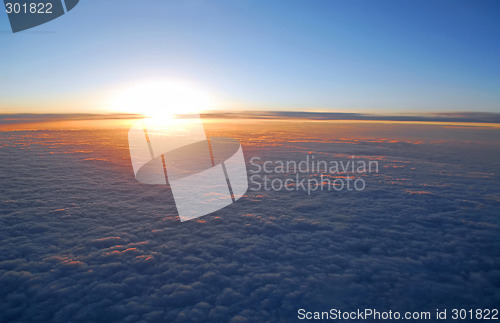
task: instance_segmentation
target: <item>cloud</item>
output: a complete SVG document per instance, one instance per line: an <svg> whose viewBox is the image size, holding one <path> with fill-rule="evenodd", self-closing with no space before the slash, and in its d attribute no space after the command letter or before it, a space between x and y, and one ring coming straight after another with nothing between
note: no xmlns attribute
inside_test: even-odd
<svg viewBox="0 0 500 323"><path fill-rule="evenodd" d="M288 119L327 120L361 120L384 121L401 121L424 122L456 122L479 123L500 123L500 113L476 112L460 112L413 114L391 115L352 113L326 112L279 111L256 111L226 112L223 111L219 112L210 112L202 115L205 118L230 119Z"/></svg>
<svg viewBox="0 0 500 323"><path fill-rule="evenodd" d="M397 121L420 122L479 123L500 123L500 113L478 112L448 112L404 114L398 115L367 114L359 113L323 112L287 111L241 111L237 112L221 111L210 111L202 114L204 119L255 119L278 120L302 119L305 120L351 120L364 121L368 120L377 121ZM25 113L23 114L0 114L0 125L32 123L67 121L117 120L118 119L140 119L145 117L139 114L121 114L117 113L103 114L78 113L66 114L45 114ZM182 117L188 118L192 115L178 115Z"/></svg>
<svg viewBox="0 0 500 323"><path fill-rule="evenodd" d="M246 157L258 156L265 160L302 159L306 154L346 160L353 155L380 160L381 173L366 175L367 189L361 192L285 192L251 191L235 204L194 221L180 223L168 187L141 184L135 181L127 153L126 130L99 130L61 131L0 132L0 178L1 182L0 237L0 321L184 322L241 322L294 321L299 308L322 311L334 308L345 310L368 307L379 309L433 311L437 308L492 308L500 303L500 271L499 246L498 143L409 143L345 139L295 142L278 137L264 142L257 136L242 137ZM290 174L277 174L283 178Z"/></svg>
<svg viewBox="0 0 500 323"><path fill-rule="evenodd" d="M143 118L143 115L133 114L93 114L81 113L59 114L46 114L26 113L21 114L0 114L0 125L15 124L34 123L62 121L99 120L133 119Z"/></svg>

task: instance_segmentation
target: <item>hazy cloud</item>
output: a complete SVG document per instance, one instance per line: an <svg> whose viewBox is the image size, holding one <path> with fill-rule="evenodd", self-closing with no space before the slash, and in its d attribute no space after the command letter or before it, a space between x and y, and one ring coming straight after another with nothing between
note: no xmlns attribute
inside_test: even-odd
<svg viewBox="0 0 500 323"><path fill-rule="evenodd" d="M316 192L309 196L304 192L250 192L235 204L194 221L179 223L171 194L166 186L145 185L135 181L127 152L126 131L35 131L0 133L0 194L2 207L0 211L0 321L184 322L237 322L294 321L299 308L314 310L373 308L384 310L433 310L437 308L491 308L500 304L500 246L498 210L500 206L498 144L414 143L337 140L333 142L262 142L253 137L242 138L246 157L258 156L265 160L302 159L306 153L343 160L355 155L379 159L381 168L380 173L366 176L367 190L360 192Z"/></svg>

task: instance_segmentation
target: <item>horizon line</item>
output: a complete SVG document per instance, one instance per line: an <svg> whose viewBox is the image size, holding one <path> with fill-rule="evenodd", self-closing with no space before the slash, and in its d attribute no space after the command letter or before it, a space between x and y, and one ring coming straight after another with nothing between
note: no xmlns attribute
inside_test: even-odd
<svg viewBox="0 0 500 323"><path fill-rule="evenodd" d="M211 119L244 119L277 120L296 119L322 121L377 121L410 122L475 123L496 124L500 123L500 113L492 112L477 112L467 111L445 112L410 113L394 114L381 114L346 112L320 112L298 111L260 110L245 110L239 111L217 110L199 112L202 118ZM0 125L65 121L115 120L120 120L141 119L146 117L142 114L122 113L0 113ZM186 118L190 118L189 114L176 114L175 117Z"/></svg>

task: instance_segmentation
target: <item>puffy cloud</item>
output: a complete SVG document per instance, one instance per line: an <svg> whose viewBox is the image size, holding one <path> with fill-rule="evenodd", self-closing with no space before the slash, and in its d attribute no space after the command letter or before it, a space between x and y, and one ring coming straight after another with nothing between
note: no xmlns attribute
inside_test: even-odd
<svg viewBox="0 0 500 323"><path fill-rule="evenodd" d="M101 130L45 131L0 133L3 146L0 150L1 205L0 220L2 247L0 251L0 321L55 321L188 322L227 321L231 322L290 321L296 319L298 308L323 311L335 308L346 310L367 307L383 310L433 310L437 308L489 308L500 304L500 246L498 210L500 201L497 188L499 176L498 143L436 143L392 142L388 140L316 139L305 142L294 142L281 133L266 142L267 133L253 137L242 135L246 157L258 156L265 160L302 159L305 154L347 160L353 155L380 160L380 174L366 174L366 190L358 192L316 191L309 195L303 191L250 191L235 204L194 221L180 223L168 187L144 185L135 181L127 157L126 133ZM283 179L291 174L274 174Z"/></svg>

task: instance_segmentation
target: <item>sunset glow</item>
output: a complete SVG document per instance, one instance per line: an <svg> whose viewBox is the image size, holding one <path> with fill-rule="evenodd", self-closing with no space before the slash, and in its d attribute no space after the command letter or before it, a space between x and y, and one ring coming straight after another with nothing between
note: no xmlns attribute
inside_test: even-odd
<svg viewBox="0 0 500 323"><path fill-rule="evenodd" d="M216 0L156 1L4 0L0 17L0 242L0 322L254 322L273 323L311 321L478 321L498 319L500 308L500 39L500 0L381 1L288 1Z"/></svg>
<svg viewBox="0 0 500 323"><path fill-rule="evenodd" d="M147 117L155 117L164 118L179 114L194 114L204 110L210 109L214 103L213 98L205 91L185 82L179 81L150 81L136 84L122 88L111 96L109 108L113 112L142 114Z"/></svg>

